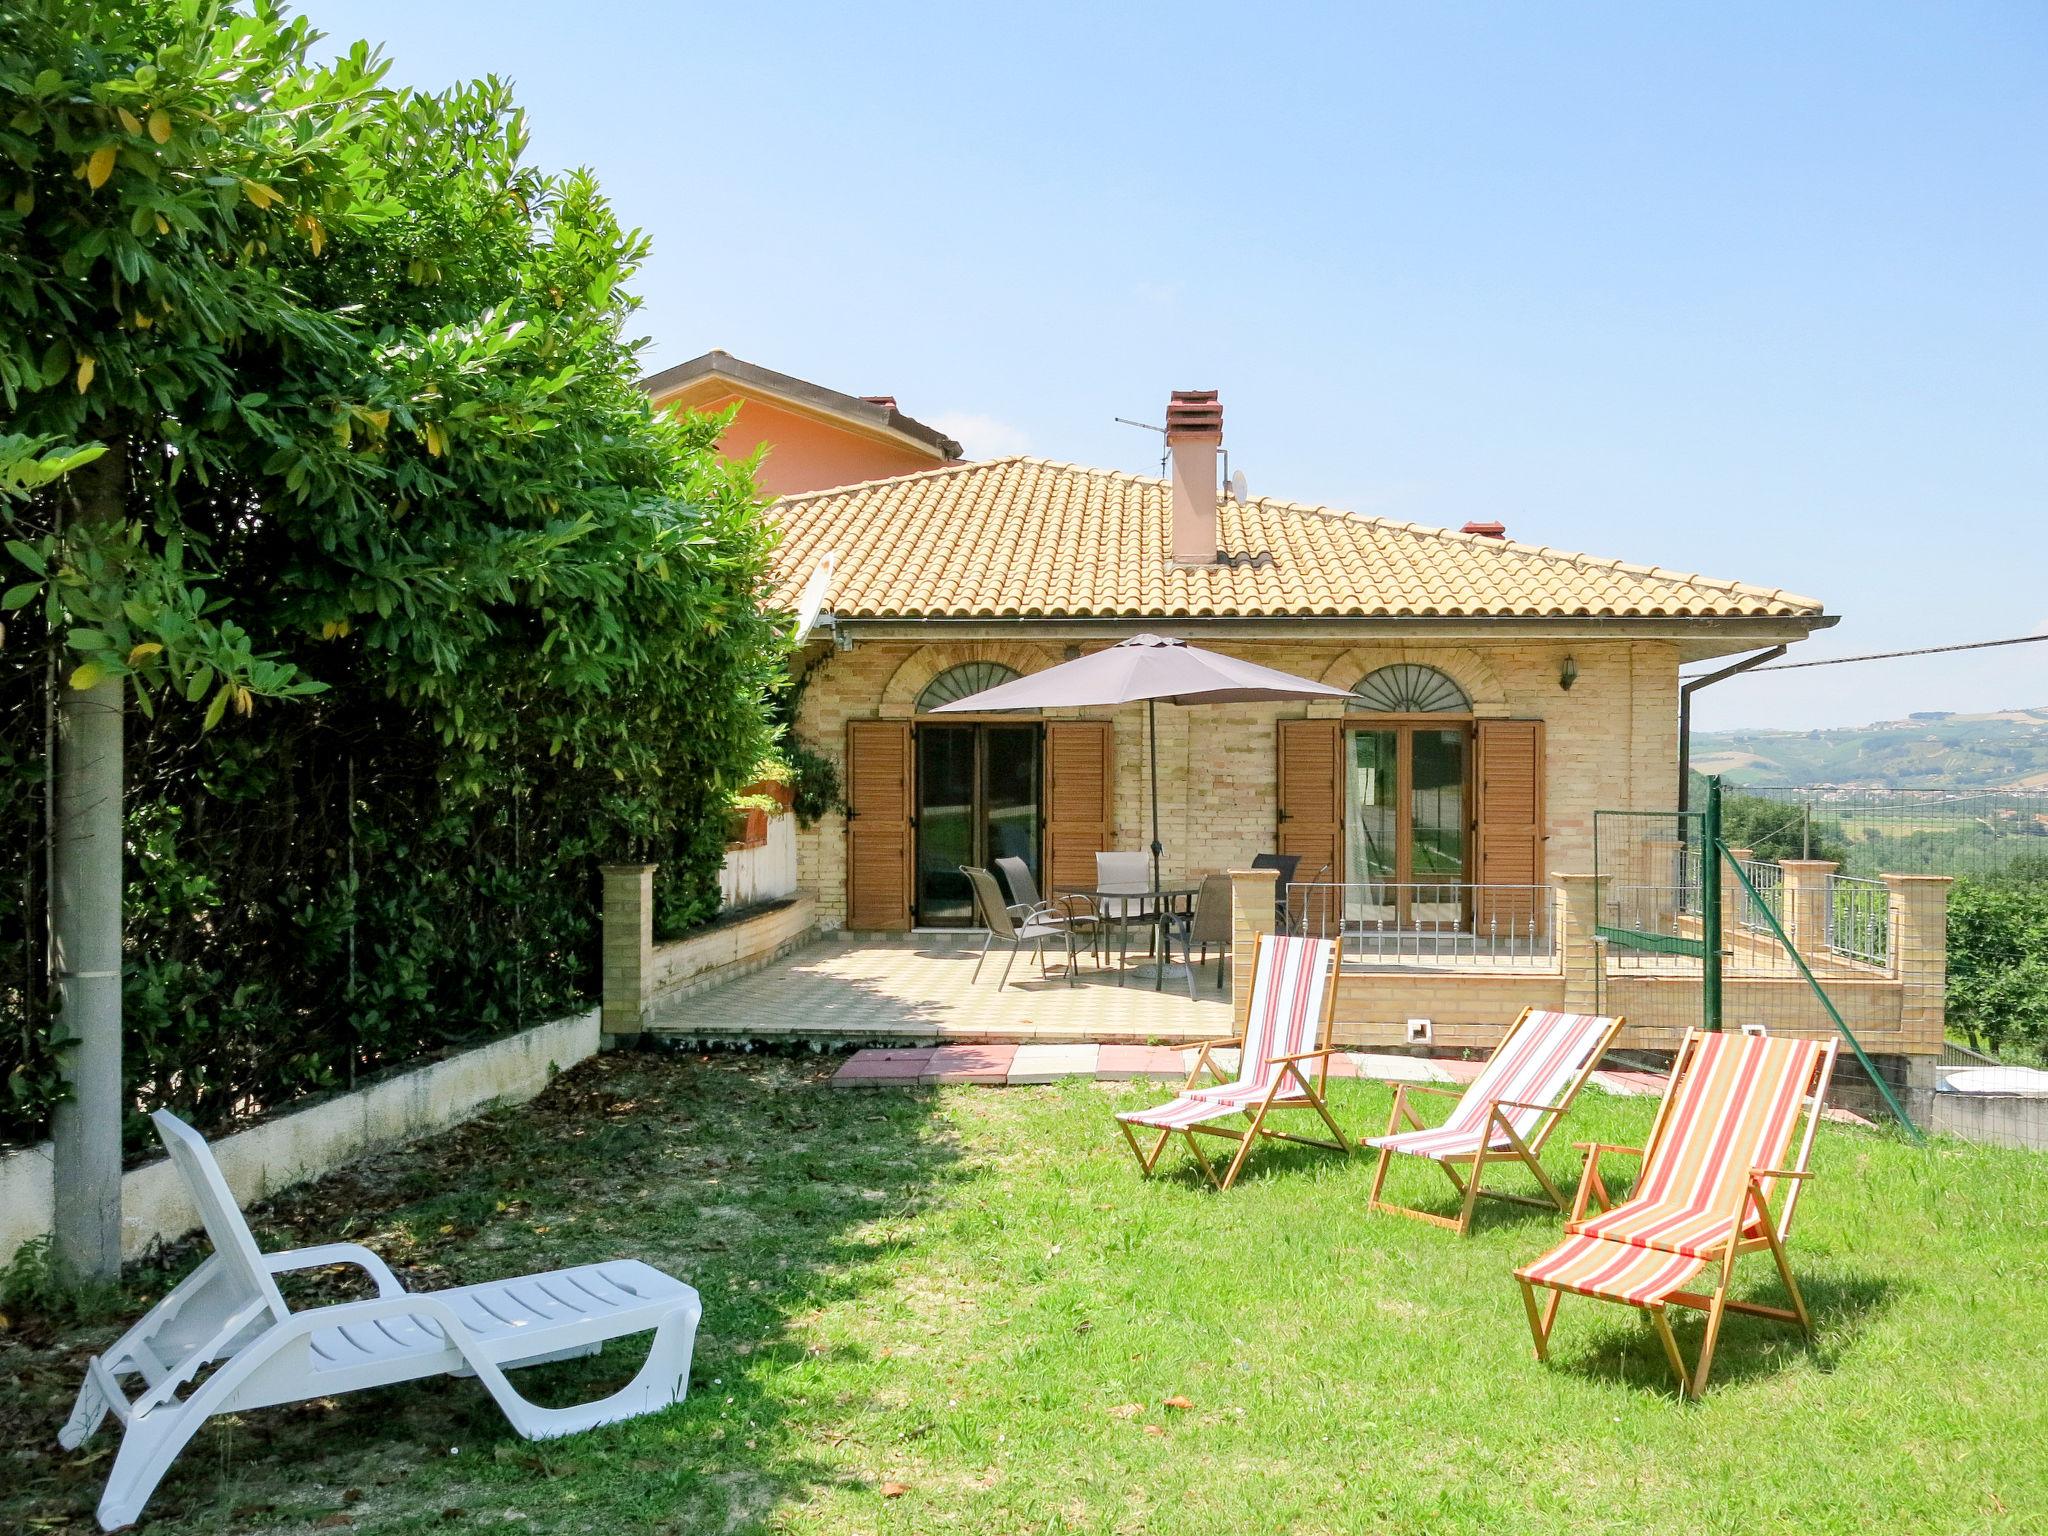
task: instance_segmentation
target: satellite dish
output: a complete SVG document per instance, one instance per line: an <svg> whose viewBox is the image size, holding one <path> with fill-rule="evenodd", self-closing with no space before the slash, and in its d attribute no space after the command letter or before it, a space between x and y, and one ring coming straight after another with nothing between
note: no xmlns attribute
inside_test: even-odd
<svg viewBox="0 0 2048 1536"><path fill-rule="evenodd" d="M836 552L827 552L814 568L806 582L797 605L797 619L794 639L796 644L802 644L815 625L822 611L836 566Z"/></svg>
<svg viewBox="0 0 2048 1536"><path fill-rule="evenodd" d="M1248 500L1248 483L1243 470L1237 470L1231 474L1229 482L1230 493L1234 501L1242 507Z"/></svg>

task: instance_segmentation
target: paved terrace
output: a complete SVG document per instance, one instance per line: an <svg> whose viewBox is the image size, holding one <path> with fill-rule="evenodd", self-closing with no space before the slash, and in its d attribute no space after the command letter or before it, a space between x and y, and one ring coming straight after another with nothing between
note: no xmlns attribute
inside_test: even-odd
<svg viewBox="0 0 2048 1536"><path fill-rule="evenodd" d="M1131 974L1120 987L1114 968L1099 971L1084 957L1074 986L1060 975L1061 956L1048 949L1049 977L1041 978L1029 950L1017 958L1009 987L1000 986L1008 946L993 946L978 982L973 979L980 940L921 934L897 940L826 938L754 973L713 989L660 1003L647 1021L649 1033L683 1038L822 1039L859 1044L893 1042L1173 1043L1217 1038L1233 1033L1229 993L1216 991L1216 960L1197 968L1196 1000L1190 1002L1186 980L1170 981L1162 992Z"/></svg>

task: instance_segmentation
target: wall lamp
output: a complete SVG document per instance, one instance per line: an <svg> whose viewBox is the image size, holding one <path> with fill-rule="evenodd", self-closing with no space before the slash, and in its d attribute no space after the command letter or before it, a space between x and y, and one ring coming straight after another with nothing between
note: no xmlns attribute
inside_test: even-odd
<svg viewBox="0 0 2048 1536"><path fill-rule="evenodd" d="M1563 658L1558 680L1561 689L1568 691L1573 687L1579 676L1579 670L1574 657L1568 654Z"/></svg>

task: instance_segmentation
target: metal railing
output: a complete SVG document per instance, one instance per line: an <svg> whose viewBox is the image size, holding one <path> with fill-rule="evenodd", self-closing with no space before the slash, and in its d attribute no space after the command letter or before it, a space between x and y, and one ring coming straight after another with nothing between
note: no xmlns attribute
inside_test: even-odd
<svg viewBox="0 0 2048 1536"><path fill-rule="evenodd" d="M1830 953L1879 966L1889 966L1890 892L1884 881L1835 873L1828 877L1826 912L1826 942Z"/></svg>
<svg viewBox="0 0 2048 1536"><path fill-rule="evenodd" d="M1343 964L1355 967L1441 966L1527 970L1554 966L1556 958L1552 887L1439 882L1414 884L1293 882L1285 889L1289 926L1300 934L1341 940Z"/></svg>
<svg viewBox="0 0 2048 1536"><path fill-rule="evenodd" d="M1772 929L1770 918L1775 917L1781 927L1787 921L1783 899L1783 870L1776 862L1750 859L1737 861L1755 894L1751 895L1749 890L1740 890L1734 913L1737 926L1749 932L1770 933Z"/></svg>

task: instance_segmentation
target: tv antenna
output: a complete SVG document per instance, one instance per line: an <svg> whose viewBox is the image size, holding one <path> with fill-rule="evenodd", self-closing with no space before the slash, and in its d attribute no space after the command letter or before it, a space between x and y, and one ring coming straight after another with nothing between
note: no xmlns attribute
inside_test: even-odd
<svg viewBox="0 0 2048 1536"><path fill-rule="evenodd" d="M1166 475L1169 457L1166 441L1166 431L1163 427L1123 417L1113 417L1114 422L1159 434L1162 441L1162 449L1160 463L1160 474L1163 479Z"/></svg>

